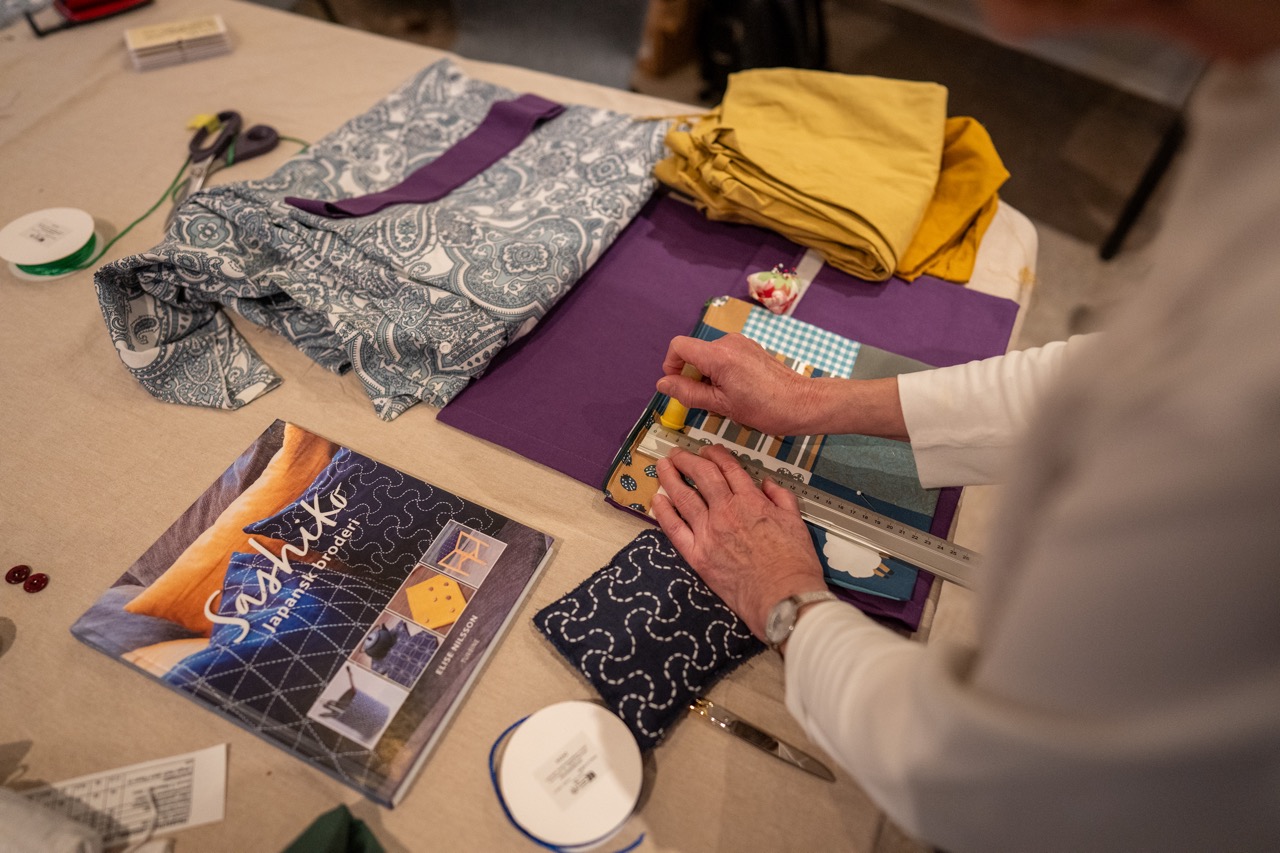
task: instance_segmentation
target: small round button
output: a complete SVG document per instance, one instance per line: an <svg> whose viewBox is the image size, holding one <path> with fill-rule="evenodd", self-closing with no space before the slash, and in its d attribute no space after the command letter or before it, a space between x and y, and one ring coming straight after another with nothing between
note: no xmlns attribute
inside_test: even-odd
<svg viewBox="0 0 1280 853"><path fill-rule="evenodd" d="M15 584L21 583L28 578L31 572L30 567L24 564L16 565L9 569L5 576L6 583Z"/></svg>
<svg viewBox="0 0 1280 853"><path fill-rule="evenodd" d="M44 589L48 584L48 576L44 573L36 573L28 576L23 584L23 589L29 593L35 593Z"/></svg>

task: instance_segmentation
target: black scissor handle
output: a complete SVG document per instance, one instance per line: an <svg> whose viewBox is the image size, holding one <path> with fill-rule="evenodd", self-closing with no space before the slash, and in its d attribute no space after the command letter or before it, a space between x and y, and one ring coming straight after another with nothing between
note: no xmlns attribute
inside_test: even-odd
<svg viewBox="0 0 1280 853"><path fill-rule="evenodd" d="M240 133L242 122L241 114L232 110L217 113L220 124L217 135L210 144L206 144L211 132L205 127L200 127L189 142L189 150L192 163L200 162L211 157L218 158L225 154L227 150Z"/></svg>
<svg viewBox="0 0 1280 853"><path fill-rule="evenodd" d="M235 140L235 146L232 156L232 162L240 162L266 153L276 148L279 142L278 132L272 127L265 125L255 125L244 132Z"/></svg>

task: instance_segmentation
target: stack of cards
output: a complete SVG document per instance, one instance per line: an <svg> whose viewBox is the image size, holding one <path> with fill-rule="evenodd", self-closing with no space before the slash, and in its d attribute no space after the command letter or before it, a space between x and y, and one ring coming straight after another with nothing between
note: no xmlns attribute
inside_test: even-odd
<svg viewBox="0 0 1280 853"><path fill-rule="evenodd" d="M145 70L197 60L230 52L231 46L226 26L219 14L204 17L125 30L125 42L136 70Z"/></svg>

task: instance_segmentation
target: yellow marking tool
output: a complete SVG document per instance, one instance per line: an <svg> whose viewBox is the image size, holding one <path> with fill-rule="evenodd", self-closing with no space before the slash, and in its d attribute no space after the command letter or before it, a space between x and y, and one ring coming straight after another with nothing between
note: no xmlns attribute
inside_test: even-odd
<svg viewBox="0 0 1280 853"><path fill-rule="evenodd" d="M684 427L688 411L688 408L673 397L670 397L664 410L658 417L658 422L670 430L678 431ZM680 374L699 382L703 377L694 365L686 363Z"/></svg>

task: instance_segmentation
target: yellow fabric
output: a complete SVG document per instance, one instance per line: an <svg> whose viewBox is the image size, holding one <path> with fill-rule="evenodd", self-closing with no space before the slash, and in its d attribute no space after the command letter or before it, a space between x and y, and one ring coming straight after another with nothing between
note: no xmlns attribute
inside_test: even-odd
<svg viewBox="0 0 1280 853"><path fill-rule="evenodd" d="M659 180L694 197L709 218L766 226L801 244L819 249L831 264L868 280L885 280L893 274L919 226L936 186L942 158L946 112L946 89L936 84L795 69L753 69L731 75L723 103L688 129L674 128L666 138L673 155L659 163L655 171Z"/></svg>
<svg viewBox="0 0 1280 853"><path fill-rule="evenodd" d="M437 576L407 588L406 594L413 620L435 631L454 623L466 605L466 601L458 584L451 579L443 576Z"/></svg>
<svg viewBox="0 0 1280 853"><path fill-rule="evenodd" d="M170 567L143 592L124 607L129 612L167 619L205 636L211 635L212 624L204 615L205 604L213 592L222 588L229 559L234 552L250 552L249 536L242 531L245 526L270 516L296 500L327 465L336 451L336 446L289 424L286 429L281 449L274 455L261 475L223 511L211 526L201 533ZM256 537L265 544L270 540ZM277 552L280 543L273 543Z"/></svg>
<svg viewBox="0 0 1280 853"><path fill-rule="evenodd" d="M909 281L925 273L950 281L967 282L972 274L978 246L995 214L998 203L997 192L1009 176L986 129L971 117L954 117L947 120L945 142L938 182L921 224L899 264L896 275Z"/></svg>
<svg viewBox="0 0 1280 853"><path fill-rule="evenodd" d="M124 660L157 677L162 677L172 670L177 664L187 657L208 648L210 640L206 638L191 638L166 641L132 650L122 655Z"/></svg>

